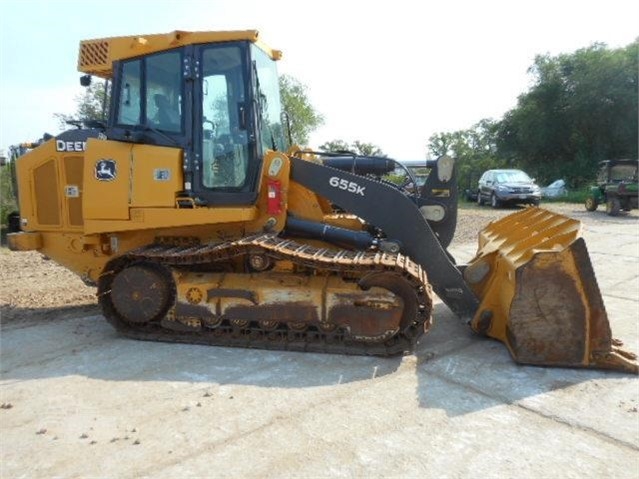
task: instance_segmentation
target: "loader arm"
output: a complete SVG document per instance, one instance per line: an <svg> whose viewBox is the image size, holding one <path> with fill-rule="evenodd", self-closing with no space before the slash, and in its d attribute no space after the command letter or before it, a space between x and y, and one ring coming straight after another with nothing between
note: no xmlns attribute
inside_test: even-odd
<svg viewBox="0 0 639 479"><path fill-rule="evenodd" d="M382 229L389 239L397 241L401 244L401 252L423 267L435 292L449 308L460 317L469 319L476 313L479 302L464 280L460 271L453 262L452 258L444 248L413 200L399 190L376 180L361 176L291 156L291 179L297 182L377 227ZM454 181L449 181L449 189L455 189Z"/></svg>
<svg viewBox="0 0 639 479"><path fill-rule="evenodd" d="M579 237L580 222L537 208L528 208L491 224L480 233L480 248L475 259L462 269L456 266L453 259L442 244L448 244L455 229L444 228L445 238L440 239L421 211L430 198L416 202L401 191L379 181L293 157L291 161L291 178L384 231L389 240L400 243L401 251L424 269L435 292L459 318L468 319L473 330L504 342L516 362L545 366L590 367L622 371L637 374L639 370L635 355L619 347L621 343L612 338L609 323L583 239ZM441 201L447 214L456 214L456 197L454 202ZM453 174L445 188L452 189L456 187Z"/></svg>

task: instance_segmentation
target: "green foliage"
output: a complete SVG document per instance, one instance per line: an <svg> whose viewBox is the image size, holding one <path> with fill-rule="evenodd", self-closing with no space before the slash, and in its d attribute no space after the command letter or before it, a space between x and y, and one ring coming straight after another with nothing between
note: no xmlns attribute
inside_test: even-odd
<svg viewBox="0 0 639 479"><path fill-rule="evenodd" d="M552 198L542 198L542 203L546 203L550 202L555 203L571 203L584 204L586 199L590 193L590 187L586 186L573 190L569 190L567 194L563 196Z"/></svg>
<svg viewBox="0 0 639 479"><path fill-rule="evenodd" d="M390 182L400 186L405 184L406 182L406 176L404 175L391 174L383 176L383 179Z"/></svg>
<svg viewBox="0 0 639 479"><path fill-rule="evenodd" d="M453 157L456 161L459 189L463 190L469 188L476 188L479 178L486 169L506 167L507 163L504 159L499 157L495 141L495 137L499 124L492 120L484 119L469 129L452 132L436 133L429 138L428 149L431 156L438 157L445 155Z"/></svg>
<svg viewBox="0 0 639 479"><path fill-rule="evenodd" d="M328 152L344 152L355 153L354 149L352 149L352 146L346 141L339 139L328 141L318 147L320 150Z"/></svg>
<svg viewBox="0 0 639 479"><path fill-rule="evenodd" d="M507 113L499 127L497 139L500 155L509 158L543 183L563 177L572 188L588 183L595 176L598 162L605 159L624 158L637 158L639 45L637 41L624 48L611 50L601 43L569 54L555 56L539 55L529 70L535 80L531 89L519 97L517 107Z"/></svg>
<svg viewBox="0 0 639 479"><path fill-rule="evenodd" d="M347 152L364 156L370 156L387 157L387 155L383 152L379 146L371 143L362 142L357 140L351 143L345 141L340 139L336 139L326 142L318 147L320 150L328 152Z"/></svg>
<svg viewBox="0 0 639 479"><path fill-rule="evenodd" d="M283 109L289 116L291 135L294 143L303 146L308 144L310 133L324 123L324 118L310 103L307 96L307 87L291 76L287 75L282 75L279 79L279 83L280 93Z"/></svg>
<svg viewBox="0 0 639 479"><path fill-rule="evenodd" d="M12 212L17 210L17 204L14 195L11 179L11 163L8 163L4 166L0 166L0 224L5 225L7 224L7 215Z"/></svg>
<svg viewBox="0 0 639 479"><path fill-rule="evenodd" d="M371 143L367 143L356 140L352 145L356 152L361 155L366 156L371 156L386 157L387 155L382 151L380 147Z"/></svg>
<svg viewBox="0 0 639 479"><path fill-rule="evenodd" d="M563 177L571 190L587 185L595 178L599 160L638 157L638 100L639 40L624 48L608 49L605 45L596 44L573 53L555 56L538 55L529 70L534 80L531 89L519 96L517 106L505 114L501 121L483 120L468 130L438 133L429 138L428 151L434 156L449 154L458 161L460 189L475 187L479 176L486 169L502 167L523 169L542 185Z"/></svg>
<svg viewBox="0 0 639 479"><path fill-rule="evenodd" d="M103 107L106 95L106 100L107 110L111 92L105 89L105 82L101 81L96 81L95 80L89 85L81 95L76 96L75 100L77 105L76 112L71 115L59 113L54 114L54 117L58 119L61 130L68 129L67 121L95 120L106 121L106 112Z"/></svg>

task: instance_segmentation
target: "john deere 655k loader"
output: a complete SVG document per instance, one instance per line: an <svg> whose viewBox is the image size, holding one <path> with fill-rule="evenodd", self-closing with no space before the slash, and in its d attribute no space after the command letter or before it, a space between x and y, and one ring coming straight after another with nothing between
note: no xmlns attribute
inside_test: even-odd
<svg viewBox="0 0 639 479"><path fill-rule="evenodd" d="M606 368L638 372L633 357L616 346L577 221L537 208L527 208L491 225L481 233L479 252L469 265L457 266L447 250L455 229L457 213L457 181L454 161L446 156L428 163L430 175L418 192L409 192L381 179L398 165L391 159L304 150L288 143L281 107L276 64L282 54L260 43L257 31L175 32L165 34L110 38L81 42L78 70L111 81L112 87L108 120L89 123L51 138L17 160L21 231L8 235L13 250L38 250L95 285L104 316L119 331L132 338L242 347L388 356L408 352L430 327L433 290L459 317L467 318L475 331L504 341L516 361L528 364Z"/></svg>

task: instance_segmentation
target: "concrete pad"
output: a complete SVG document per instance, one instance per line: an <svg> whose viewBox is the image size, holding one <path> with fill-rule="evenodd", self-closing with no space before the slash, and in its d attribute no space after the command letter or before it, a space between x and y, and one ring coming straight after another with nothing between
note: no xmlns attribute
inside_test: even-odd
<svg viewBox="0 0 639 479"><path fill-rule="evenodd" d="M513 362L503 344L476 336L440 302L435 305L435 325L410 356L388 359L248 350L132 341L118 336L100 316L30 323L3 328L0 338L0 396L5 408L0 409L0 477L310 477L595 478L608 477L635 479L639 477L639 380L634 376L601 371L520 366ZM585 235L614 334L626 341L629 350L638 351L639 229L625 220L605 225L586 223ZM456 245L454 255L474 255L475 244Z"/></svg>

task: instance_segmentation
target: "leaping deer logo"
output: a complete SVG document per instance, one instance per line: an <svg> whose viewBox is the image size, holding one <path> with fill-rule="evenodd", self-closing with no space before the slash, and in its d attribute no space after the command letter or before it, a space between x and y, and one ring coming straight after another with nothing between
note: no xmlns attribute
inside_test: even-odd
<svg viewBox="0 0 639 479"><path fill-rule="evenodd" d="M114 160L106 159L101 159L97 161L95 169L95 176L97 180L104 181L110 181L116 179L116 163Z"/></svg>

